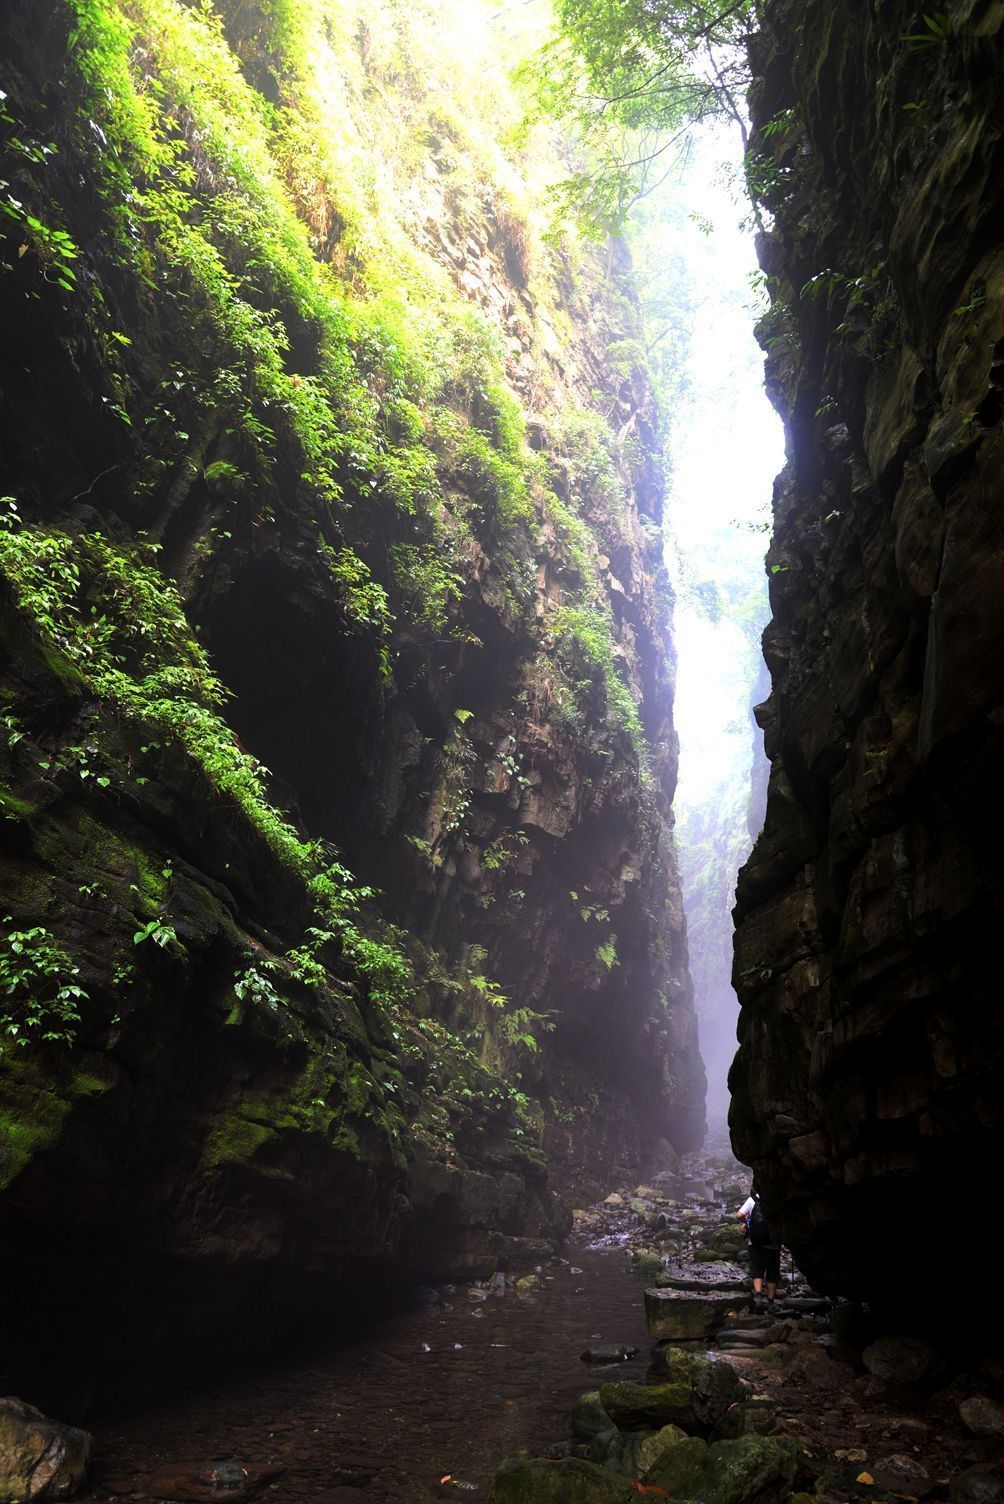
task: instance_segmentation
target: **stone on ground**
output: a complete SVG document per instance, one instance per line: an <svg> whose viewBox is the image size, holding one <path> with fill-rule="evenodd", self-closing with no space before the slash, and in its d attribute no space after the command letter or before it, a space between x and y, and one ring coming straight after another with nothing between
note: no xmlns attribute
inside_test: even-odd
<svg viewBox="0 0 1004 1504"><path fill-rule="evenodd" d="M91 1438L86 1432L50 1419L37 1409L13 1397L0 1398L0 1504L23 1504L27 1501L70 1498L80 1487L85 1477L90 1456Z"/></svg>
<svg viewBox="0 0 1004 1504"><path fill-rule="evenodd" d="M690 1439L680 1427L671 1424L663 1427L653 1434L640 1438L637 1457L639 1474L643 1475L651 1469L664 1454L671 1450L676 1450L682 1444Z"/></svg>
<svg viewBox="0 0 1004 1504"><path fill-rule="evenodd" d="M704 1249L722 1258L734 1260L744 1252L745 1239L742 1229L737 1225L725 1225L714 1229L703 1236L702 1241Z"/></svg>
<svg viewBox="0 0 1004 1504"><path fill-rule="evenodd" d="M791 1362L789 1370L791 1374L802 1378L815 1388L822 1390L847 1390L854 1377L853 1370L846 1364L830 1358L825 1348L814 1344L799 1350Z"/></svg>

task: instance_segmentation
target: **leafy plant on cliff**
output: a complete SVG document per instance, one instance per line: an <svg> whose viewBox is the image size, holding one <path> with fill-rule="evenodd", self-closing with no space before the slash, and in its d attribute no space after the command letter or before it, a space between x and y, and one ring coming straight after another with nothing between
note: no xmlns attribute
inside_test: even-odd
<svg viewBox="0 0 1004 1504"><path fill-rule="evenodd" d="M8 929L0 942L0 1037L23 1047L41 1042L67 1045L73 1042L80 1019L80 1007L87 999L87 993L76 980L81 971L52 934L45 927L35 926L25 930ZM9 926L14 922L8 914L3 923Z"/></svg>
<svg viewBox="0 0 1004 1504"><path fill-rule="evenodd" d="M640 760L644 761L646 748L637 705L629 688L619 673L615 657L615 645L610 616L597 607L582 605L562 606L555 615L551 627L576 703L581 710L589 697L595 697L609 728L614 731L623 730Z"/></svg>
<svg viewBox="0 0 1004 1504"><path fill-rule="evenodd" d="M922 29L916 32L904 34L902 40L908 44L909 50L919 52L942 46L950 40L954 31L952 19L947 12L934 12L921 15Z"/></svg>

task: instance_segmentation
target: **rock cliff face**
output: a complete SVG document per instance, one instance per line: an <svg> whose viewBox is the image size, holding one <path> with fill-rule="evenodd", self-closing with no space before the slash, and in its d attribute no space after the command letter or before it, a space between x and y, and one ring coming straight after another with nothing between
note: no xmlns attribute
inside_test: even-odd
<svg viewBox="0 0 1004 1504"><path fill-rule="evenodd" d="M770 0L754 51L755 184L774 221L760 247L773 308L762 325L769 386L786 421L790 459L775 488L775 532L768 559L773 618L763 640L774 687L760 714L772 767L765 828L740 879L735 979L743 1001L731 1123L737 1152L756 1168L767 1204L803 1267L821 1286L900 1307L933 1284L927 1217L963 1255L1001 1159L1002 1015L998 1005L1004 589L1000 496L1004 463L1004 251L1001 244L1004 144L1000 99L1004 6L971 0L929 14L893 0L867 8Z"/></svg>
<svg viewBox="0 0 1004 1504"><path fill-rule="evenodd" d="M471 28L473 9L349 5L14 0L0 21L9 69L3 119L2 574L3 860L0 1255L12 1304L7 1361L46 1400L54 1377L45 1356L57 1331L61 1376L153 1344L160 1362L231 1351L236 1329L257 1343L388 1274L473 1274L536 1257L564 1232L566 1214L552 1187L585 1188L700 1141L704 1102L671 831L676 754L653 403L631 351L635 316L624 254L549 249L534 229L530 188L478 135L476 109L506 109L490 58L472 83L443 76L442 27Z"/></svg>

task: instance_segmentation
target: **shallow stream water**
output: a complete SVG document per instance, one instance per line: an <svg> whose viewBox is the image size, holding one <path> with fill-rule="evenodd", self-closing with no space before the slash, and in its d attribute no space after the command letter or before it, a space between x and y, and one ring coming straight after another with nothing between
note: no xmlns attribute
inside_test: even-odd
<svg viewBox="0 0 1004 1504"><path fill-rule="evenodd" d="M223 1460L249 1468L268 1463L282 1468L281 1475L263 1486L264 1499L369 1504L379 1500L485 1499L493 1472L505 1457L523 1448L540 1453L569 1441L569 1412L576 1397L611 1376L643 1378L650 1344L644 1322L642 1286L629 1272L627 1249L566 1247L566 1257L542 1266L538 1289L444 1287L438 1303L417 1305L326 1356L236 1379L145 1408L127 1420L95 1427L96 1458L88 1499L157 1496L166 1472L194 1473ZM609 1369L583 1363L580 1353L599 1342L638 1347L638 1356Z"/></svg>

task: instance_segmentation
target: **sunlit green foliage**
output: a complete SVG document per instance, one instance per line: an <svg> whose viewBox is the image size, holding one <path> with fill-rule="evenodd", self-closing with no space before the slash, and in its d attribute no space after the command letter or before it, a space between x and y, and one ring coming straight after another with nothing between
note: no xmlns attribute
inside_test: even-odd
<svg viewBox="0 0 1004 1504"><path fill-rule="evenodd" d="M108 426L132 447L116 483L143 519L171 510L197 481L227 520L195 543L194 558L214 560L220 537L250 549L272 526L308 538L316 573L389 694L401 635L476 643L460 608L488 559L507 630L560 681L570 717L596 715L595 734L641 765L645 744L598 562L623 520L629 444L556 373L555 348L569 333L558 290L577 271L573 249L545 244L544 182L527 183L512 137L520 109L494 73L471 67L464 40L486 24L481 6L453 5L455 47L442 49L442 20L433 1L266 0L252 8L190 0L69 0L74 21L63 81L73 148L85 152L99 233L85 239L57 201L48 163L57 148L22 131L14 108L0 116L4 162L0 201L20 262L36 270L36 294L57 299L100 352ZM269 771L238 743L227 720L228 696L187 615L194 565L169 565L156 545L130 537L125 520L56 519L28 497L5 505L0 562L23 616L87 695L97 748L62 748L57 766L111 799L157 778L157 758L182 749L235 819L244 820L310 891L313 924L282 958L247 964L236 996L279 1008L283 979L323 988L341 965L385 1011L403 1008L421 985L411 941L376 916L377 898L273 802ZM462 286L436 237L470 233L494 237L494 256L529 296L513 336L492 311L489 286ZM441 747L445 797L439 843L463 843L480 751L459 721ZM486 998L496 1039L527 1051L550 1024L544 1014ZM166 907L136 915L138 963L176 940ZM531 608L542 554L560 568L563 605L538 617ZM528 447L525 404L551 415L551 454ZM635 366L634 332L626 327L604 334L616 371ZM100 726L123 728L139 750L127 767L102 746ZM103 291L129 288L135 317L125 334ZM7 158L26 170L31 199L8 195Z"/></svg>
<svg viewBox="0 0 1004 1504"><path fill-rule="evenodd" d="M562 213L574 213L589 232L599 236L620 228L631 206L657 186L674 167L673 150L682 133L693 123L722 116L736 122L745 138L744 92L747 80L745 45L754 24L754 0L720 3L710 0L555 0L555 33L526 72L541 110L572 124L581 145L580 163L555 192Z"/></svg>

